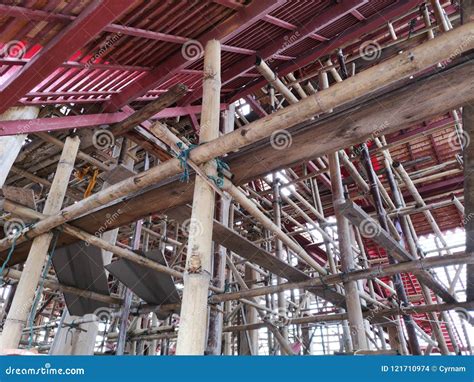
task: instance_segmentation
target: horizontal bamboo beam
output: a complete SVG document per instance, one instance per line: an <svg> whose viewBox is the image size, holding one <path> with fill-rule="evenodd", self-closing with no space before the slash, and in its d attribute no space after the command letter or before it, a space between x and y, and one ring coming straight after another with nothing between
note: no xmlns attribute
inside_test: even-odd
<svg viewBox="0 0 474 382"><path fill-rule="evenodd" d="M220 137L197 147L191 151L190 157L195 163L200 164L269 136L274 132L290 127L308 120L313 116L337 107L373 92L398 80L410 76L447 59L454 52L461 53L474 48L474 23L470 22L408 51L372 67L326 89L308 97L294 105L289 106L233 132ZM24 233L32 238L70 220L88 213L97 208L153 185L160 181L180 173L182 169L178 159L173 158L138 175L131 177L62 210L59 214L48 217L35 225L22 231L22 235L17 240L18 244L25 241ZM8 248L11 244L11 240L3 238L0 242L0 251Z"/></svg>
<svg viewBox="0 0 474 382"><path fill-rule="evenodd" d="M364 311L363 314L369 321L392 316L402 315L421 314L435 312L441 312L460 309L470 310L474 310L474 302L459 302L455 303L443 303L428 305L423 305L404 307L405 308L400 307L388 309L384 309L373 311ZM322 314L296 318L292 318L288 319L288 325L293 325L314 323L323 322L339 322L347 319L347 313L336 313L332 314ZM229 326L224 328L222 332L237 332L247 330L257 330L265 327L269 324L265 322L261 322L252 324Z"/></svg>
<svg viewBox="0 0 474 382"><path fill-rule="evenodd" d="M229 293L217 294L210 297L210 303L221 303L221 302L259 296L276 293L287 290L314 287L321 287L338 284L348 281L354 281L366 279L372 279L394 275L394 274L411 272L414 273L427 269L462 264L474 264L474 257L467 254L432 257L389 265L379 266L345 273L333 274L299 282L290 282L242 291Z"/></svg>
<svg viewBox="0 0 474 382"><path fill-rule="evenodd" d="M47 278L44 282L44 287L53 291L58 291L64 293L68 293L73 294L77 296L91 299L108 304L115 305L122 305L122 299L118 297L106 295L69 286L59 283L58 281ZM23 272L14 269L8 268L3 271L3 279L9 278L15 280L19 280Z"/></svg>

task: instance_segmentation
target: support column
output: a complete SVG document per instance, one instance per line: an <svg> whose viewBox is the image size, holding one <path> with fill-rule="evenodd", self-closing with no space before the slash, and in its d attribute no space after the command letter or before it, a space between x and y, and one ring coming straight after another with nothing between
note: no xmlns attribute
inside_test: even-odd
<svg viewBox="0 0 474 382"><path fill-rule="evenodd" d="M465 215L466 247L466 253L474 255L474 219L472 218L474 215L474 106L470 105L464 105L462 112L464 134L471 139L466 141L471 142L463 148L464 174L464 193ZM467 279L466 284L467 301L474 301L474 264L468 264L466 270L466 275ZM462 21L464 24L474 20L474 0L462 0Z"/></svg>
<svg viewBox="0 0 474 382"><path fill-rule="evenodd" d="M337 224L339 243L339 248L341 259L341 272L349 272L355 269L354 257L352 253L349 225L348 220L338 212L337 206L344 203L345 200L338 156L337 152L328 155L334 208ZM351 330L353 347L355 351L359 350L368 349L368 345L366 335L359 294L356 281L348 281L344 283L347 311Z"/></svg>
<svg viewBox="0 0 474 382"><path fill-rule="evenodd" d="M217 309L211 309L209 320L209 332L207 348L207 354L220 355L222 351L222 337L224 304L220 304ZM227 250L224 246L220 245L217 252L214 257L215 262L214 267L215 274L214 279L214 285L220 289L224 289L225 285L225 276ZM223 133L226 134L234 130L235 107L233 104L228 106L230 108L222 113L223 129ZM219 212L219 221L225 226L229 227L229 222L231 203L231 198L221 198Z"/></svg>
<svg viewBox="0 0 474 382"><path fill-rule="evenodd" d="M280 193L280 189L279 180L276 176L276 172L273 175L273 194L274 198L273 200L274 222L276 226L280 229L282 228L281 221L281 210L282 202ZM277 294L278 308L278 314L286 316L287 314L286 309L286 300L284 291ZM276 255L281 261L287 262L284 250L282 241L277 238L275 240L276 251ZM288 341L288 327L286 326L281 329L283 337ZM283 282L283 280L281 277L277 277L277 283L279 284Z"/></svg>
<svg viewBox="0 0 474 382"><path fill-rule="evenodd" d="M34 300L35 292L41 277L42 271L46 261L49 247L53 236L52 231L38 236L34 239L24 267L10 311L6 319L1 338L0 339L0 352L8 349L17 348L20 342L21 336ZM52 215L58 213L61 209L78 150L80 141L78 137L68 137L61 155L51 188L46 201L43 213L46 215Z"/></svg>
<svg viewBox="0 0 474 382"><path fill-rule="evenodd" d="M18 155L27 136L27 134L19 134L12 136L6 136L0 137L0 188L2 188L10 171L12 166ZM25 106L23 107L12 107L2 114L0 116L0 121L24 120L33 119L37 117L40 108L29 106ZM28 125L26 121L24 132L27 133L28 129Z"/></svg>
<svg viewBox="0 0 474 382"><path fill-rule="evenodd" d="M212 257L212 233L214 213L215 197L214 190L202 177L197 176L195 182L190 234L188 240L188 244L183 294L180 317L180 326L178 335L176 355L203 355L206 346L207 318L207 300L210 281ZM219 133L219 109L221 80L220 73L220 61L221 55L220 43L216 40L212 40L207 43L205 50L204 65L203 98L200 135L200 143L207 142L217 138ZM210 161L201 166L204 173L209 176L216 176L216 166L215 161Z"/></svg>
<svg viewBox="0 0 474 382"><path fill-rule="evenodd" d="M377 175L374 172L367 146L365 143L361 145L361 153L362 161L365 167L369 183L372 196L374 200L374 204L380 225L385 231L389 232L388 219L383 204L381 196L376 179ZM402 315L407 332L411 351L413 355L422 355L417 337L413 320L410 315ZM392 277L397 296L404 307L409 305L408 298L400 274L397 274ZM395 264L396 262L391 253L387 253L388 259L390 264ZM392 188L392 193L396 192ZM387 171L391 171L390 167Z"/></svg>

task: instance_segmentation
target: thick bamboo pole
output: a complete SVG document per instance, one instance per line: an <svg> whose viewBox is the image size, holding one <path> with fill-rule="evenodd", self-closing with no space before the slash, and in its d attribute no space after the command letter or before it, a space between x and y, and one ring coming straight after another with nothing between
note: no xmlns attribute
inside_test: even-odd
<svg viewBox="0 0 474 382"><path fill-rule="evenodd" d="M441 303L430 305L415 305L405 308L398 307L387 309L382 309L375 312L369 310L364 312L364 317L371 319L375 319L404 314L421 314L440 311L440 312L459 309L458 308L472 310L474 307L474 302L462 302L460 303ZM300 324L322 322L338 322L348 318L347 313L337 313L333 314L320 314L316 315L290 319L288 324ZM224 328L224 332L232 332L246 330L257 330L266 326L265 322L249 325L237 325Z"/></svg>
<svg viewBox="0 0 474 382"><path fill-rule="evenodd" d="M373 168L367 145L364 143L362 147L361 155L365 166L374 203L380 226L388 232L388 219L382 203L382 200L378 185L376 181L377 176ZM404 315L403 318L408 336L408 340L410 345L410 349L413 355L421 355L421 351L417 337L414 324L412 317L408 315ZM408 299L400 274L395 274L392 278L397 295L400 301L404 306L408 306ZM394 264L396 261L391 253L388 252L389 263Z"/></svg>
<svg viewBox="0 0 474 382"><path fill-rule="evenodd" d="M296 105L291 105L268 116L260 119L232 133L227 134L211 142L204 143L191 151L190 158L193 162L200 164L269 136L275 131L294 126L311 118L316 115L356 99L401 79L417 73L450 57L454 52L460 54L474 48L474 22L469 23L441 35L427 42L372 67L328 88L302 100ZM79 202L50 217L30 228L24 230L23 234L28 232L28 236L32 238L70 220L87 213L94 209L153 185L160 181L180 173L182 170L179 159L173 158L147 171L118 183ZM0 243L0 251L4 250L11 245L11 240L2 239ZM26 240L23 235L17 240L18 244Z"/></svg>
<svg viewBox="0 0 474 382"><path fill-rule="evenodd" d="M273 175L273 184L272 186L274 195L273 196L273 202L274 222L277 227L281 230L281 215L282 201L280 193L280 187L279 180L276 176L276 172ZM275 243L275 253L278 258L283 261L287 262L283 245L282 241L276 238ZM283 315L286 315L286 299L284 293L277 293L278 312ZM283 326L282 331L283 337L288 341L288 328ZM277 283L279 284L283 282L282 277L277 277Z"/></svg>
<svg viewBox="0 0 474 382"><path fill-rule="evenodd" d="M176 355L201 355L205 352L207 333L207 301L210 279L212 272L212 235L215 199L214 189L201 177L197 177L195 181L191 222L193 226L188 239L188 249L186 261L186 271L184 275L184 285L180 316L180 326L178 335ZM216 40L211 40L206 44L204 64L203 100L201 120L200 137L201 143L215 140L219 135L219 112L221 77L221 52L220 43ZM206 175L212 177L217 176L216 163L214 161L203 164L203 170Z"/></svg>
<svg viewBox="0 0 474 382"><path fill-rule="evenodd" d="M128 249L117 246L105 240L66 223L61 226L64 232L65 233L111 253L112 253L120 257L159 272L165 273L177 278L182 278L183 274L176 270L160 264L145 257L137 254ZM4 206L4 210L21 217L36 219L40 219L45 217L45 215L5 199Z"/></svg>
<svg viewBox="0 0 474 382"><path fill-rule="evenodd" d="M245 291L215 294L208 300L212 303L216 303L244 298L256 297L268 294L277 293L285 290L316 287L316 288L328 285L334 285L348 281L354 281L367 279L371 280L378 277L385 277L400 273L415 272L426 269L466 263L470 264L474 263L474 259L467 254L456 255L448 256L443 256L429 257L418 260L388 265L374 267L343 273L333 274L299 282L290 282L252 289Z"/></svg>
<svg viewBox="0 0 474 382"><path fill-rule="evenodd" d="M328 154L332 191L332 198L337 222L339 245L339 249L341 260L341 270L344 272L349 272L355 268L355 263L352 251L351 244L349 221L339 212L337 206L343 204L345 199L340 170L339 158L337 153ZM351 329L352 341L354 350L368 349L368 345L365 331L364 322L357 283L354 281L345 281L344 286L348 318Z"/></svg>
<svg viewBox="0 0 474 382"><path fill-rule="evenodd" d="M0 340L0 351L8 349L17 348L20 342L23 328L26 326L28 315L32 307L37 287L40 281L41 275L46 262L48 251L53 235L50 231L34 239L20 280L8 315L5 322ZM45 204L43 213L47 215L58 213L61 209L65 197L69 179L74 168L74 164L80 141L78 137L67 137L56 172Z"/></svg>
<svg viewBox="0 0 474 382"><path fill-rule="evenodd" d="M85 161L90 164L91 164L101 170L106 171L110 171L115 167L108 165L106 165L102 162L79 150L77 156L77 158ZM44 141L52 144L62 149L64 146L64 142L49 134L44 132L38 132L34 134L36 135Z"/></svg>
<svg viewBox="0 0 474 382"><path fill-rule="evenodd" d="M261 58L257 57L256 64L256 68L259 73L268 81L271 86L281 93L286 100L291 104L295 104L298 103L298 99L283 83L278 77L270 68Z"/></svg>

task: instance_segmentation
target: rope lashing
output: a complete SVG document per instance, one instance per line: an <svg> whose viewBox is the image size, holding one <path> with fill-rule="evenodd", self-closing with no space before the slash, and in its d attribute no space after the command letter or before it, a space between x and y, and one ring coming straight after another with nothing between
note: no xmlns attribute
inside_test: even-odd
<svg viewBox="0 0 474 382"><path fill-rule="evenodd" d="M180 151L177 158L180 162L180 167L184 170L180 178L180 182L189 182L189 165L188 163L191 150L197 147L199 145L190 144L187 149L182 142L178 142L177 145ZM229 165L220 158L215 158L216 166L217 176L208 176L215 184L218 188L223 188L224 184L224 171L230 171Z"/></svg>
<svg viewBox="0 0 474 382"><path fill-rule="evenodd" d="M178 154L177 158L180 162L180 165L183 170L183 172L180 178L181 183L182 182L189 182L189 167L188 163L190 151L199 145L190 144L188 148L185 148L184 144L182 142L178 142L177 145L180 150L179 154Z"/></svg>
<svg viewBox="0 0 474 382"><path fill-rule="evenodd" d="M216 159L215 157L216 164L217 176L212 176L208 175L208 178L212 180L218 188L222 189L224 185L224 172L226 171L230 171L230 168L228 164L221 159L221 158L217 157Z"/></svg>

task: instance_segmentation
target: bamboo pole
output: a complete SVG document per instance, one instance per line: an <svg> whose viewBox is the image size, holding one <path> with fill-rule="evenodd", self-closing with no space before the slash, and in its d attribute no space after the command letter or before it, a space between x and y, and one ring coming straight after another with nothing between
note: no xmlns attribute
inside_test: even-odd
<svg viewBox="0 0 474 382"><path fill-rule="evenodd" d="M460 309L472 310L474 307L474 302L459 302L457 303L441 303L430 305L414 305L405 308L397 307L372 311L368 310L363 313L364 317L374 320L402 314L423 314L433 312L439 312ZM338 322L348 318L348 313L335 313L333 314L321 314L297 318L289 320L289 324L299 324L323 322ZM266 326L265 322L249 325L237 325L224 328L224 332L233 332L245 330L257 330Z"/></svg>
<svg viewBox="0 0 474 382"><path fill-rule="evenodd" d="M273 204L274 222L277 228L281 229L281 215L282 201L280 193L280 187L279 180L276 176L276 172L273 175ZM283 245L282 241L277 238L275 240L275 255L282 261L287 262ZM278 313L286 315L286 299L284 293L277 293ZM282 334L285 339L288 340L288 328L284 327L282 330ZM277 285L283 282L282 277L277 277Z"/></svg>
<svg viewBox="0 0 474 382"><path fill-rule="evenodd" d="M274 233L284 244L294 252L296 256L320 273L325 274L328 272L312 258L306 252L301 246L291 239L274 223L261 212L255 203L248 199L246 195L231 183L228 179L224 179L223 189L229 193L241 206L267 229Z"/></svg>
<svg viewBox="0 0 474 382"><path fill-rule="evenodd" d="M7 316L0 341L0 351L17 348L20 342L23 328L26 326L28 315L32 307L35 295L36 289L40 281L41 275L46 262L49 247L54 235L50 232L39 236L34 239L24 267L23 273L18 285L9 313ZM45 204L43 214L50 215L60 212L62 205L73 168L80 142L78 137L68 137L62 152L49 194Z"/></svg>
<svg viewBox="0 0 474 382"><path fill-rule="evenodd" d="M82 230L66 223L61 226L65 234L67 234L104 250L112 253L120 257L156 271L164 273L177 278L182 278L183 274L176 270L160 264L145 257L137 254L127 248L123 248ZM5 199L4 206L4 210L21 217L37 219L45 218L45 215Z"/></svg>
<svg viewBox="0 0 474 382"><path fill-rule="evenodd" d="M339 211L338 206L344 203L344 195L338 155L336 152L328 155L331 180L333 202L336 218L338 231L339 249L341 260L341 268L343 272L349 272L355 268L355 263L352 251L349 227L349 222ZM345 281L344 286L348 318L351 329L352 341L354 350L368 349L368 345L366 337L361 305L357 283L353 281Z"/></svg>
<svg viewBox="0 0 474 382"><path fill-rule="evenodd" d="M448 58L454 52L461 54L466 51L474 48L474 23L470 22L460 27L456 28L429 41L372 67L328 88L302 100L296 105L291 105L268 116L260 119L234 132L222 136L211 142L204 143L191 151L190 158L193 162L200 164L269 136L275 131L288 128L311 118L316 115L361 97L369 93L393 83L398 80L417 73ZM66 208L59 213L48 218L32 227L23 230L22 235L18 238L17 243L25 241L24 233L28 232L28 236L32 238L70 220L87 213L97 208L141 190L160 181L180 173L182 170L179 159L173 158L138 175L131 177ZM0 243L0 251L4 250L11 245L11 240L3 239Z"/></svg>
<svg viewBox="0 0 474 382"><path fill-rule="evenodd" d="M259 73L268 81L270 85L283 95L283 96L290 104L294 104L298 103L298 99L296 97L283 83L278 77L270 68L265 62L264 60L257 56L256 63L256 68Z"/></svg>
<svg viewBox="0 0 474 382"><path fill-rule="evenodd" d="M176 355L204 355L206 344L207 320L207 301L210 279L212 272L212 235L215 199L214 190L201 177L197 177L195 181L191 222L196 226L191 230L188 240L188 249L186 261L186 271L184 275L184 285L180 316L180 326L178 335ZM200 142L206 142L214 140L219 137L219 112L221 77L221 50L220 43L216 40L211 40L206 44L204 62L203 101L200 134ZM216 165L214 161L206 163L202 166L205 174L213 177L217 176Z"/></svg>
<svg viewBox="0 0 474 382"><path fill-rule="evenodd" d="M115 167L108 165L106 165L102 162L79 150L77 156L77 158L85 161L90 164L91 164L101 170L106 171L110 171ZM64 147L64 142L49 134L44 132L38 132L34 134L36 135L44 141L52 144L63 149Z"/></svg>
<svg viewBox="0 0 474 382"><path fill-rule="evenodd" d="M326 285L334 285L348 281L354 281L367 279L372 280L376 278L391 276L395 274L411 272L415 273L420 270L447 266L448 265L462 264L466 263L470 264L474 263L474 259L467 254L458 254L460 255L430 257L412 261L380 266L343 273L333 274L299 282L290 282L252 289L245 291L226 293L219 293L212 296L209 300L212 303L222 302L244 298L256 297L268 294L277 293L286 290L304 288L304 289L313 288L320 288Z"/></svg>
<svg viewBox="0 0 474 382"><path fill-rule="evenodd" d="M365 165L370 187L374 201L374 205L376 210L380 226L386 231L388 232L388 219L383 205L381 196L377 182L375 181L377 177L374 171L366 143L362 144L362 149L361 153L364 165ZM412 354L415 355L421 355L421 351L416 334L413 318L408 315L404 315L403 318L408 336L408 340ZM408 299L400 274L396 274L392 277L396 292L396 293L400 301L404 306L408 306ZM396 261L391 253L388 252L389 263L394 264Z"/></svg>
<svg viewBox="0 0 474 382"><path fill-rule="evenodd" d="M67 285L61 284L56 280L48 278L44 282L44 287L52 291L59 291L63 293L68 293L76 295L82 297L91 299L108 304L119 305L122 303L122 299L116 296L110 296L86 290L73 287ZM10 268L3 271L3 279L9 278L15 280L20 280L23 272L15 269Z"/></svg>

